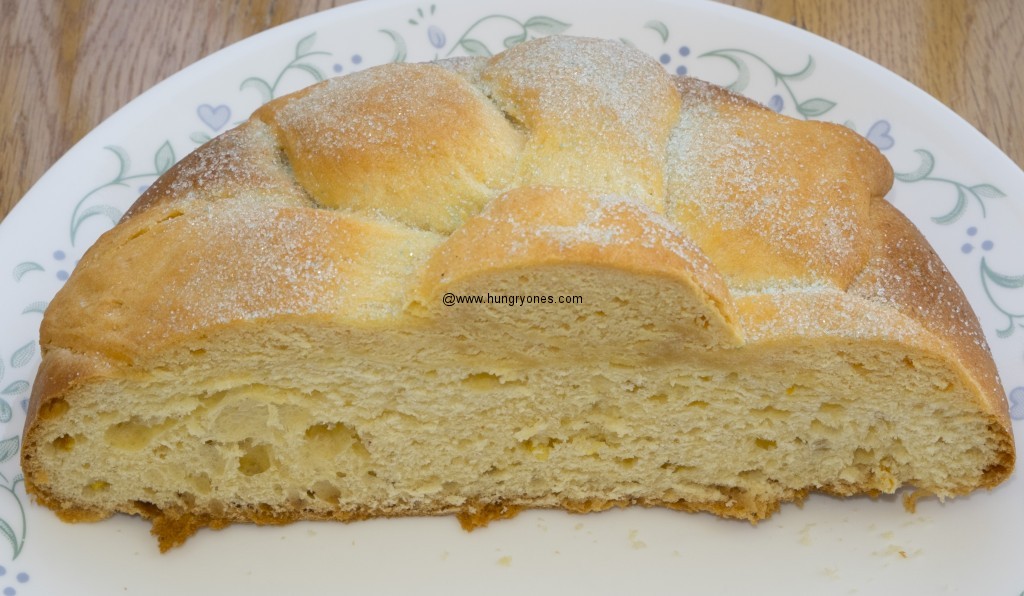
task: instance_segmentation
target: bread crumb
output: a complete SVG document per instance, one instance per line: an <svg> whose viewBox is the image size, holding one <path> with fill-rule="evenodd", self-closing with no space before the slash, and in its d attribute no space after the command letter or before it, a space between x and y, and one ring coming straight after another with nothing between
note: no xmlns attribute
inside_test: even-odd
<svg viewBox="0 0 1024 596"><path fill-rule="evenodd" d="M810 532L811 528L815 526L815 523L806 524L800 532L800 544L805 545L811 545L812 541L811 542Z"/></svg>
<svg viewBox="0 0 1024 596"><path fill-rule="evenodd" d="M647 544L643 541L637 539L638 534L638 530L631 530L629 533L629 538L631 545L633 549L638 550L646 548Z"/></svg>
<svg viewBox="0 0 1024 596"><path fill-rule="evenodd" d="M901 559L907 559L922 553L922 549L917 549L913 551L908 551L905 547L890 543L884 551L874 551L872 554L879 557L888 557L890 556Z"/></svg>
<svg viewBox="0 0 1024 596"><path fill-rule="evenodd" d="M917 525L930 523L934 520L932 518L920 515L915 515L909 519L901 524L902 527L909 527L915 525Z"/></svg>

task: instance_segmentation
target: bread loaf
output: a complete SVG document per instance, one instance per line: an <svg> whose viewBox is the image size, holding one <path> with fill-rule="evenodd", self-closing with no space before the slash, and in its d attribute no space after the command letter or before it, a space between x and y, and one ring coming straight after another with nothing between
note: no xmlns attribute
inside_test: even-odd
<svg viewBox="0 0 1024 596"><path fill-rule="evenodd" d="M978 322L960 289L917 229L884 199L894 177L887 161L870 143L841 125L793 120L709 83L667 75L657 62L618 42L556 36L527 42L493 57L381 66L324 82L263 105L248 121L194 151L151 186L119 223L89 250L47 310L41 328L42 361L29 406L22 458L27 491L67 521L99 520L120 512L148 518L163 550L180 543L200 527L454 513L468 529L531 507L586 512L628 505L659 506L756 521L814 491L840 495L892 493L905 486L941 499L995 486L1011 474L1016 455L1004 392Z"/></svg>

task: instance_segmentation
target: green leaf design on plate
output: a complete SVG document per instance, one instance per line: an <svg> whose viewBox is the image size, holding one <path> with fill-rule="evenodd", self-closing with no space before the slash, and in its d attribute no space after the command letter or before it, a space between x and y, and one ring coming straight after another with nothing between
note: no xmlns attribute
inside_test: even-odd
<svg viewBox="0 0 1024 596"><path fill-rule="evenodd" d="M96 216L106 216L112 224L116 224L119 220L122 214L120 210L108 205L95 205L80 212L76 213L72 221L71 228L71 232L72 238L75 238L79 229L84 222Z"/></svg>
<svg viewBox="0 0 1024 596"><path fill-rule="evenodd" d="M261 99L261 103L268 103L273 97L273 90L270 84L258 77L249 77L240 83L240 90L251 89L255 89L260 95Z"/></svg>
<svg viewBox="0 0 1024 596"><path fill-rule="evenodd" d="M30 341L15 351L11 356L10 363L13 368L19 368L24 366L29 363L35 354L36 345L34 341Z"/></svg>
<svg viewBox="0 0 1024 596"><path fill-rule="evenodd" d="M310 53L315 42L316 37L316 33L314 32L299 40L295 47L295 55L296 59L299 59Z"/></svg>
<svg viewBox="0 0 1024 596"><path fill-rule="evenodd" d="M391 60L393 63L405 62L407 58L407 45L402 36L393 30L381 29L380 32L385 34L390 37L395 47Z"/></svg>
<svg viewBox="0 0 1024 596"><path fill-rule="evenodd" d="M191 133L189 138L196 144L201 145L211 140L211 136L206 133L201 131L196 131Z"/></svg>
<svg viewBox="0 0 1024 596"><path fill-rule="evenodd" d="M311 75L316 82L324 81L324 76L322 72L314 66L309 64L301 63L297 63L292 66L292 68L304 71Z"/></svg>
<svg viewBox="0 0 1024 596"><path fill-rule="evenodd" d="M0 441L0 463L8 461L17 454L20 446L20 437L16 435Z"/></svg>
<svg viewBox="0 0 1024 596"><path fill-rule="evenodd" d="M169 141L165 141L157 151L154 157L154 164L157 175L161 175L170 169L176 161L174 151Z"/></svg>
<svg viewBox="0 0 1024 596"><path fill-rule="evenodd" d="M43 267L37 263L33 262L22 262L14 268L13 273L15 281L20 281L25 274L32 271L44 271Z"/></svg>
<svg viewBox="0 0 1024 596"><path fill-rule="evenodd" d="M806 79L815 71L815 64L812 57L808 55L808 61L802 69L794 73L790 73L784 76L789 80L798 81Z"/></svg>
<svg viewBox="0 0 1024 596"><path fill-rule="evenodd" d="M112 207L104 205L88 207L83 210L83 206L93 195L102 190L114 186L129 187L128 181L142 179L158 177L162 172L157 171L134 174L129 173L131 161L126 151L118 146L111 145L103 147L115 155L118 162L118 173L113 179L97 186L80 198L72 211L70 225L69 235L72 246L76 243L77 235L79 228L84 221L98 215L105 215L114 224L121 218L121 212ZM173 166L174 159L173 150L167 140L158 151L154 159L156 169L161 166L161 162L169 158L170 163L167 167Z"/></svg>
<svg viewBox="0 0 1024 596"><path fill-rule="evenodd" d="M813 98L800 103L797 107L798 112L802 115L808 118L813 118L823 115L837 105L835 102L821 98Z"/></svg>
<svg viewBox="0 0 1024 596"><path fill-rule="evenodd" d="M316 33L314 32L299 39L294 48L294 56L281 70L272 83L260 77L255 76L244 79L239 86L240 90L255 89L260 95L262 103L266 103L273 99L284 76L289 70L301 70L311 75L316 83L325 79L324 75L316 66L300 61L311 56L320 55L330 55L329 52L312 50L316 39Z"/></svg>
<svg viewBox="0 0 1024 596"><path fill-rule="evenodd" d="M935 222L942 225L947 225L953 223L961 217L965 211L968 204L967 196L962 187L957 185L957 197L955 205L950 211L943 215L930 218Z"/></svg>
<svg viewBox="0 0 1024 596"><path fill-rule="evenodd" d="M987 198L1001 198L1006 196L1000 189L990 184L979 184L974 186L969 187L971 192L980 197Z"/></svg>
<svg viewBox="0 0 1024 596"><path fill-rule="evenodd" d="M895 173L895 179L905 182L916 182L925 179L930 175L934 168L935 162L934 156L928 151L924 149L916 149L915 151L921 159L921 163L914 171L906 173Z"/></svg>
<svg viewBox="0 0 1024 596"><path fill-rule="evenodd" d="M521 33L507 37L503 40L503 44L506 49L511 48L527 40L527 34L525 31Z"/></svg>
<svg viewBox="0 0 1024 596"><path fill-rule="evenodd" d="M731 54L730 50L717 50L705 53L700 56L701 58L708 57L718 57L726 60L733 64L737 71L736 79L726 87L737 93L741 93L748 86L750 79L750 73L749 68L745 61Z"/></svg>
<svg viewBox="0 0 1024 596"><path fill-rule="evenodd" d="M570 24L548 16L539 15L528 18L525 22L507 15L497 14L491 14L481 18L468 27L445 56L451 56L456 49L460 48L470 55L475 56L490 57L493 53L486 44L478 38L471 35L478 27L486 23L502 22L509 23L515 28L513 33L506 34L503 38L503 46L507 48L526 40L530 34L541 36L559 34L570 28Z"/></svg>
<svg viewBox="0 0 1024 596"><path fill-rule="evenodd" d="M727 87L735 92L740 93L746 88L750 81L750 66L746 63L748 59L765 67L771 74L776 85L781 86L800 115L807 119L818 117L826 113L836 106L836 102L823 98L818 97L802 101L798 99L791 83L807 79L814 71L815 63L813 57L809 55L803 67L794 72L784 72L776 68L769 62L757 54L747 50L736 48L728 48L702 53L698 58L713 57L725 59L732 63L737 71L737 78Z"/></svg>
<svg viewBox="0 0 1024 596"><path fill-rule="evenodd" d="M996 331L997 335L1001 338L1012 336L1018 326L1018 321L1024 321L1024 313L1015 313L1000 305L991 291L990 283L1003 288L1014 290L1024 288L1024 275L1009 275L998 272L991 268L983 256L979 267L982 285L991 304L1002 314L1006 317L1007 326Z"/></svg>
<svg viewBox="0 0 1024 596"><path fill-rule="evenodd" d="M19 553L21 545L13 529L7 521L1 518L0 519L0 533L5 537L12 547L15 559Z"/></svg>
<svg viewBox="0 0 1024 596"><path fill-rule="evenodd" d="M0 400L0 422L5 423L10 421L13 416L13 412L9 404L5 400Z"/></svg>
<svg viewBox="0 0 1024 596"><path fill-rule="evenodd" d="M922 161L914 171L902 173L895 173L894 177L901 182L910 183L918 183L924 181L935 182L953 186L957 192L955 204L947 213L930 218L936 223L947 225L958 220L965 212L971 197L975 199L983 217L987 217L987 210L984 199L1005 197L1005 193L993 185L986 183L977 184L972 186L950 179L932 175L936 162L934 155L930 151L916 148L915 152Z"/></svg>
<svg viewBox="0 0 1024 596"><path fill-rule="evenodd" d="M36 313L40 314L44 313L49 303L45 301L38 301L29 304L23 308L22 314Z"/></svg>
<svg viewBox="0 0 1024 596"><path fill-rule="evenodd" d="M1017 276L1001 274L995 271L988 266L986 261L983 260L981 265L983 273L993 282L1002 287L1012 289L1024 288L1024 275Z"/></svg>
<svg viewBox="0 0 1024 596"><path fill-rule="evenodd" d="M16 486L24 481L23 475L19 473L9 482L4 474L0 474L0 478L3 482L0 486L0 490L5 491L11 495L17 504L20 517L22 531L20 537L6 519L0 518L0 532L7 540L11 544L13 551L13 555L12 559L16 559L24 547L27 531L27 527L24 507L20 497L16 491ZM13 439L15 444L14 453L17 453L17 442L18 437L13 437L0 443L0 447Z"/></svg>
<svg viewBox="0 0 1024 596"><path fill-rule="evenodd" d="M1 393L5 395L17 395L25 393L30 390L30 385L27 381L19 380L12 383L3 389Z"/></svg>
<svg viewBox="0 0 1024 596"><path fill-rule="evenodd" d="M126 151L122 147L116 146L107 146L104 148L114 153L119 163L119 168L114 180L120 180L127 176L130 169L131 162L130 157Z"/></svg>
<svg viewBox="0 0 1024 596"><path fill-rule="evenodd" d="M473 56L490 57L491 53L485 44L475 39L467 38L460 40L459 44L469 55Z"/></svg>
<svg viewBox="0 0 1024 596"><path fill-rule="evenodd" d="M528 19L524 24L524 28L533 33L544 35L556 35L563 32L569 28L569 24L547 16L535 16Z"/></svg>
<svg viewBox="0 0 1024 596"><path fill-rule="evenodd" d="M644 28L652 30L658 33L663 43L668 42L669 32L668 27L664 22L657 20L651 20L644 24Z"/></svg>

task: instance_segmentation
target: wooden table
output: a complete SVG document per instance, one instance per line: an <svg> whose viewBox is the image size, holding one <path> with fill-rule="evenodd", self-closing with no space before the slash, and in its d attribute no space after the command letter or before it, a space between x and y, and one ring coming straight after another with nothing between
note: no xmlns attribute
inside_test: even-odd
<svg viewBox="0 0 1024 596"><path fill-rule="evenodd" d="M4 217L36 181L64 152L110 114L162 79L222 47L276 25L316 11L348 3L344 0L237 0L218 2L201 0L4 0L0 30L0 182L0 220ZM845 46L898 73L942 101L975 126L1020 165L1024 164L1024 110L1016 100L1024 94L1024 4L1017 0L731 0L727 3L753 10L803 28Z"/></svg>

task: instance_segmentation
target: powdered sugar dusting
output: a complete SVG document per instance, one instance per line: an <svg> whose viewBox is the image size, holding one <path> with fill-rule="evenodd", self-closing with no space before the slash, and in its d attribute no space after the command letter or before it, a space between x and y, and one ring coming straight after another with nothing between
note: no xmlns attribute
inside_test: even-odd
<svg viewBox="0 0 1024 596"><path fill-rule="evenodd" d="M685 270L700 273L699 284L707 283L724 292L714 267L697 245L683 235L673 223L664 216L654 211L644 202L622 195L586 193L573 188L544 187L515 190L492 202L474 223L474 235L487 233L481 230L500 230L502 251L489 254L487 266L498 266L510 257L528 256L533 259L538 246L550 247L551 252L560 254L575 253L588 262L599 262L616 254L633 254L630 260L652 258L663 266ZM665 251L674 256L667 260Z"/></svg>
<svg viewBox="0 0 1024 596"><path fill-rule="evenodd" d="M449 233L481 210L485 203L511 184L521 143L520 134L503 114L457 72L432 64L387 64L326 82L256 112L278 129L284 149L293 159L296 178L322 206L367 214L378 213L420 229Z"/></svg>
<svg viewBox="0 0 1024 596"><path fill-rule="evenodd" d="M854 294L918 321L939 338L952 338L969 350L987 354L989 348L986 338L968 301L935 252L927 247L887 228L882 228L873 257L849 291Z"/></svg>
<svg viewBox="0 0 1024 596"><path fill-rule="evenodd" d="M472 101L493 101L514 123L502 123L528 137L542 157L515 170L516 154L498 158L519 175L505 179L501 188L482 183L480 204L471 208L452 201L449 187L429 183L397 210L381 207L399 187L374 188L362 207L321 200L322 206L352 210L385 225L420 226L406 211L423 206L457 227L478 208L485 210L476 217L495 218L498 213L483 206L508 189L536 186L542 177L556 192L559 185L585 194L585 210L570 217L508 219L503 229L512 230L507 253L524 253L540 239L564 251L580 247L664 249L712 279L723 269L734 295L749 300L760 294L771 300L798 292L824 295L837 287L832 275L856 260L867 211L864 175L851 169L842 155L862 148L831 137L816 124L790 121L715 87L689 79L670 79L659 65L640 52L614 42L553 37L523 45L490 60L474 59L447 61L429 71L404 64L371 69L327 82L273 106L270 119L285 147L318 156L341 147L358 150L389 146L414 170L444 153L443 142L463 143L464 130L442 124L434 131L411 124L444 119L445 107L455 105L452 88L430 82L440 76L461 77L481 90ZM276 316L293 312L326 312L353 293L338 266L363 258L353 250L341 256L321 245L323 228L301 224L280 210L258 205L268 196L287 195L277 178L255 179L264 162L274 163L277 173L289 174L267 126L256 120L254 133L224 144L224 151L201 152L168 183L171 194L184 199L207 194L223 180L253 180L227 192L234 199L189 220L206 249L244 253L246 257L192 271L182 293L190 297L176 306L183 320L225 321ZM767 265L756 272L764 278L751 286L716 251L745 255ZM297 179L319 200L337 190L295 172ZM443 179L472 178L460 160L449 170L432 166ZM889 283L876 285L872 301L888 300ZM389 267L379 263L377 279L395 275ZM394 166L367 161L361 168Z"/></svg>
<svg viewBox="0 0 1024 596"><path fill-rule="evenodd" d="M726 262L716 251L748 253L766 266L752 272L739 269L724 272L738 285L749 283L751 273L764 281L781 278L828 279L859 267L869 195L865 181L846 181L847 155L860 149L855 144L832 138L828 129L808 129L820 125L790 120L712 90L707 84L683 83L684 106L682 116L669 141L668 175L669 212L702 244L712 244L711 259ZM776 263L782 267L776 273L772 269Z"/></svg>
<svg viewBox="0 0 1024 596"><path fill-rule="evenodd" d="M271 205L311 206L312 202L301 187L295 182L288 164L278 149L277 141L269 127L258 121L250 121L220 136L188 155L154 183L124 217L129 218L159 202L178 201L187 202L216 200L226 198L243 198Z"/></svg>
<svg viewBox="0 0 1024 596"><path fill-rule="evenodd" d="M905 343L920 341L924 338L919 325L890 308L864 301L834 289L815 285L802 290L752 295L737 300L747 338L752 342L793 338L839 337L854 340L877 339ZM773 313L769 318L742 316L750 311L751 304L757 304L759 310L767 308Z"/></svg>
<svg viewBox="0 0 1024 596"><path fill-rule="evenodd" d="M635 209L641 206L635 201L621 196L601 195L596 197L596 208L588 210L584 218L573 225L562 225L542 224L530 226L525 232L535 237L553 241L563 249L582 244L590 244L602 247L612 245L633 242L638 240L621 225L608 222L609 216L617 207L624 206Z"/></svg>
<svg viewBox="0 0 1024 596"><path fill-rule="evenodd" d="M588 211L585 218L574 226L539 225L534 228L536 236L554 240L564 247L586 243L604 247L615 245L623 246L636 245L648 249L659 247L668 249L681 259L690 262L700 251L699 247L680 233L677 227L662 215L651 210L647 204L632 198L620 195L603 194L595 196L596 206ZM620 223L625 217L632 225L626 226ZM638 222L641 227L638 231L635 226Z"/></svg>
<svg viewBox="0 0 1024 596"><path fill-rule="evenodd" d="M173 329L186 330L238 320L268 318L281 315L314 312L331 312L344 288L344 278L327 251L311 250L318 243L323 227L303 220L315 214L317 210L303 210L302 215L264 206L252 201L231 200L203 209L193 210L181 225L187 225L190 248L184 255L175 278L182 279L182 285L168 294L167 315Z"/></svg>
<svg viewBox="0 0 1024 596"><path fill-rule="evenodd" d="M678 114L678 99L664 70L642 53L623 44L597 40L551 37L515 48L495 58L480 74L484 90L511 118L522 124L530 136L521 182L525 184L561 184L612 192L624 192L649 198L658 211L662 209L664 151L668 130Z"/></svg>
<svg viewBox="0 0 1024 596"><path fill-rule="evenodd" d="M352 75L330 79L300 97L282 104L275 116L278 123L284 131L304 131L293 136L291 140L300 151L325 145L338 146L361 146L388 145L411 149L411 139L401 134L413 119L424 117L430 102L436 101L437 87L426 86L418 91L427 99L423 102L411 102L401 110L363 110L353 108L353 102L368 103L391 99L384 96L385 92L397 92L399 82L398 71L382 68L372 68ZM332 118L333 114L343 114L345 118Z"/></svg>
<svg viewBox="0 0 1024 596"><path fill-rule="evenodd" d="M547 120L561 128L585 119L607 130L626 131L636 135L638 140L644 143L651 154L661 151L661 147L652 145L651 133L652 125L648 93L669 88L670 83L663 70L642 53L623 45L562 37L553 37L542 40L527 51L511 51L504 54L488 70L484 85L495 85L496 78L505 89L505 93L494 93L497 101L504 103L511 97L529 103L536 102L535 106L504 105L510 114L522 116L526 125L544 125L550 122L532 122L535 118Z"/></svg>

